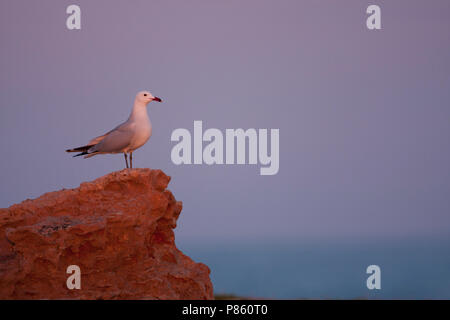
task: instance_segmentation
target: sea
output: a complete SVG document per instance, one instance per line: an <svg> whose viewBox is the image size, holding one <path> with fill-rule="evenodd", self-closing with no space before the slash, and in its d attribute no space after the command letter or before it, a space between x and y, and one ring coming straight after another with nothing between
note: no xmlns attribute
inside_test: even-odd
<svg viewBox="0 0 450 320"><path fill-rule="evenodd" d="M404 239L391 241L384 240L376 241L294 241L279 242L235 241L203 244L195 243L177 243L178 247L195 261L204 263L209 267L215 295L232 295L239 297L270 299L450 299L450 239L421 240ZM379 267L379 288L368 289L367 280L372 274L367 273L367 266L375 265Z"/></svg>

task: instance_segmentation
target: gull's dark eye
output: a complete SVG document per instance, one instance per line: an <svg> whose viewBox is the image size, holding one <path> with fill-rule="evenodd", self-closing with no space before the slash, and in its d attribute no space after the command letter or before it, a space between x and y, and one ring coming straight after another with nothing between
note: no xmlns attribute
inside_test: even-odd
<svg viewBox="0 0 450 320"><path fill-rule="evenodd" d="M147 94L144 94L144 96L147 96Z"/></svg>

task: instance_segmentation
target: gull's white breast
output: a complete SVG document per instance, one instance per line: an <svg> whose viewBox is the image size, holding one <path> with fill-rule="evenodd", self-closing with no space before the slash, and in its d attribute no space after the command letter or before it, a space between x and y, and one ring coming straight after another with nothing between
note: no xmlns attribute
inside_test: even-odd
<svg viewBox="0 0 450 320"><path fill-rule="evenodd" d="M145 116L145 118L139 121L136 121L133 125L134 133L129 145L127 149L129 149L127 151L131 152L139 148L145 144L149 139L151 137L152 131L152 126L149 118Z"/></svg>

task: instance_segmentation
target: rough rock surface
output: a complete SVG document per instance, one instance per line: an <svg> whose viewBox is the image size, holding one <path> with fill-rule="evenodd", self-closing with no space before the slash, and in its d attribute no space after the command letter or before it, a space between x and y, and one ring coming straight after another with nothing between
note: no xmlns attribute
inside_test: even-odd
<svg viewBox="0 0 450 320"><path fill-rule="evenodd" d="M166 188L170 180L162 171L146 169L125 169L82 184L77 188L47 193L34 200L27 200L6 209L0 209L0 299L213 299L213 292L208 266L193 261L175 247L173 230L183 205ZM66 283L69 276L66 272L69 265L78 265L81 271L81 289L68 289Z"/></svg>

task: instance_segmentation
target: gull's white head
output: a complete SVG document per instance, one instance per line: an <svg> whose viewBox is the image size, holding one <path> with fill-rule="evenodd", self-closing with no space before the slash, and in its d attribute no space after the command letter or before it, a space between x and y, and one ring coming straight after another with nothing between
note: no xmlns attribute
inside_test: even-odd
<svg viewBox="0 0 450 320"><path fill-rule="evenodd" d="M135 101L137 102L144 103L146 106L149 102L153 101L162 102L162 101L160 98L153 96L150 92L146 91L140 91L136 96L136 97Z"/></svg>

